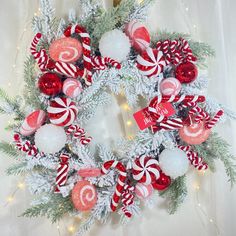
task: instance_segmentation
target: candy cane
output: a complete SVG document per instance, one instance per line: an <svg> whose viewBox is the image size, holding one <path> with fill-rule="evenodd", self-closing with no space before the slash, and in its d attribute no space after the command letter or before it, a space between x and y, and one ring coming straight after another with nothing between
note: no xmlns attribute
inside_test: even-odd
<svg viewBox="0 0 236 236"><path fill-rule="evenodd" d="M68 159L69 161L69 156L65 154L61 154L60 158L60 162L57 169L56 184L56 185L54 192L59 194L60 190L59 188L64 185L65 185L68 177L69 166Z"/></svg>
<svg viewBox="0 0 236 236"><path fill-rule="evenodd" d="M173 96L160 96L153 98L149 104L148 109L148 110L154 117L158 117L159 120L159 118L161 119L157 122L161 122L164 118L164 116L161 116L159 115L157 110L156 107L159 103L172 102L180 103L181 102L203 102L205 101L205 97L204 96L200 96L196 95L195 96L191 95L185 95L177 96L171 95Z"/></svg>
<svg viewBox="0 0 236 236"><path fill-rule="evenodd" d="M85 81L87 85L91 85L92 83L92 71L91 56L90 37L86 30L82 26L78 25L70 25L65 29L64 33L65 37L69 37L73 34L75 33L79 35L81 38L83 50L83 52L84 68L86 69L87 75Z"/></svg>
<svg viewBox="0 0 236 236"><path fill-rule="evenodd" d="M92 138L90 135L89 137L81 136L80 141L80 142L82 145L86 145L90 143L92 139Z"/></svg>
<svg viewBox="0 0 236 236"><path fill-rule="evenodd" d="M34 144L33 146L29 140L23 141L22 140L19 134L14 134L14 142L16 143L16 147L21 151L27 153L27 155L32 156L37 156L38 154L38 149Z"/></svg>
<svg viewBox="0 0 236 236"><path fill-rule="evenodd" d="M116 210L124 187L127 174L125 166L120 162L114 160L110 160L110 161L105 162L102 167L102 171L101 169L102 174L107 174L110 170L111 169L115 168L118 172L119 174L117 183L115 192L113 195L111 203L111 207L112 211L114 211Z"/></svg>
<svg viewBox="0 0 236 236"><path fill-rule="evenodd" d="M63 62L58 62L60 61L56 62L55 62L53 67L52 69L56 72L60 74L64 75L68 77L76 78L79 77L84 78L86 75L85 71L77 66L71 63Z"/></svg>
<svg viewBox="0 0 236 236"><path fill-rule="evenodd" d="M31 48L30 46L31 53L36 61L41 71L45 71L47 70L47 66L49 62L49 58L47 54L45 49L41 49L40 51L37 51L37 46L42 36L42 34L41 33L37 33L33 39L33 40L31 44Z"/></svg>
<svg viewBox="0 0 236 236"><path fill-rule="evenodd" d="M68 135L72 135L73 137L74 138L79 139L81 144L84 145L86 145L90 143L92 139L92 137L91 136L87 137L85 137L85 133L84 129L77 125L70 125L66 131L67 136Z"/></svg>
<svg viewBox="0 0 236 236"><path fill-rule="evenodd" d="M111 66L117 68L115 69L119 69L121 68L121 64L115 60L112 59L108 57L104 57L104 58L100 56L94 56L91 58L91 62L93 66L93 68L94 68L98 70L103 70L107 68L107 66Z"/></svg>
<svg viewBox="0 0 236 236"><path fill-rule="evenodd" d="M124 187L124 191L122 193L122 199L123 207L121 208L125 215L126 216L130 218L132 215L132 214L128 209L127 211L127 206L131 205L132 203L133 205L134 193L133 195L134 191L134 188L135 190L134 186L131 186L127 184Z"/></svg>
<svg viewBox="0 0 236 236"><path fill-rule="evenodd" d="M159 125L161 129L168 130L174 130L179 129L183 127L183 123L182 119L178 118L174 118L172 119L168 119L165 121L160 123Z"/></svg>
<svg viewBox="0 0 236 236"><path fill-rule="evenodd" d="M219 110L213 118L213 119L206 123L205 126L206 129L210 129L214 126L215 126L218 121L219 121L222 116L223 116L224 112L223 110Z"/></svg>
<svg viewBox="0 0 236 236"><path fill-rule="evenodd" d="M191 150L191 146L185 146L179 145L178 148L186 152L188 158L190 162L196 169L201 170L206 170L208 167L207 163L204 162L202 157L199 157L197 152L195 152Z"/></svg>

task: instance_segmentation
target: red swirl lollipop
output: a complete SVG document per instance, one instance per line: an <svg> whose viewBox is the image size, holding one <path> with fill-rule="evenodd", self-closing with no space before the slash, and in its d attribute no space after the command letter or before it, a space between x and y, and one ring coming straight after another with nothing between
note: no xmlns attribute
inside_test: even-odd
<svg viewBox="0 0 236 236"><path fill-rule="evenodd" d="M197 145L202 143L207 140L211 132L211 130L205 128L205 122L201 121L203 122L198 123L194 123L190 125L186 125L182 127L179 131L179 135L182 140L187 143L193 145Z"/></svg>

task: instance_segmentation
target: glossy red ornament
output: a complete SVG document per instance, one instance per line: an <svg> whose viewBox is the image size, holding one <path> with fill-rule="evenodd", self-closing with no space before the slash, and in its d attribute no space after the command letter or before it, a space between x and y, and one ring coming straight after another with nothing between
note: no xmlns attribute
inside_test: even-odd
<svg viewBox="0 0 236 236"><path fill-rule="evenodd" d="M164 172L160 172L160 176L156 181L152 183L153 188L157 190L164 190L170 186L171 182L171 178L163 173Z"/></svg>
<svg viewBox="0 0 236 236"><path fill-rule="evenodd" d="M198 74L197 66L190 62L185 62L180 64L179 64L176 69L175 76L181 83L190 83L194 81L197 78Z"/></svg>
<svg viewBox="0 0 236 236"><path fill-rule="evenodd" d="M50 96L54 96L60 93L62 89L62 82L59 76L54 73L49 73L51 72L47 73L46 73L39 78L38 83L38 87L40 91L46 95Z"/></svg>

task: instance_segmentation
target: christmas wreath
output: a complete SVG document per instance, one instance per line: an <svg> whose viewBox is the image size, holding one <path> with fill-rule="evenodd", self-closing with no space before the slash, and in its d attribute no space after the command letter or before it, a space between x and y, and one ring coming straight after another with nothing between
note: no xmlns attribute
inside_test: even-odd
<svg viewBox="0 0 236 236"><path fill-rule="evenodd" d="M199 171L214 170L216 159L222 160L232 186L236 179L236 173L232 155L228 152L228 144L212 130L217 123L235 117L233 113L210 97L206 97L207 77L201 75L200 68L206 65L206 58L215 54L207 44L193 41L188 35L175 33L159 32L151 36L147 28L142 22L146 19L148 7L152 1L145 0L138 4L135 0L122 1L118 6L106 11L99 1L80 1L81 18L77 18L74 10L70 11L68 20L58 19L54 16L54 10L49 0L41 0L41 15L33 18L33 28L36 34L33 39L30 48L30 54L25 64L25 89L23 98L10 98L1 90L2 105L1 112L14 115L14 123L7 127L14 132L13 142L9 143L2 141L0 146L1 150L17 158L18 162L6 170L10 174L25 174L29 190L36 196L31 207L22 214L29 217L45 216L56 222L67 213L75 216L90 211L76 235L81 235L97 220L105 222L112 212L119 212L123 223L127 222L131 217L139 215L142 203L149 203L158 194L167 200L169 213L174 213L187 194L186 179L187 170ZM134 110L134 118L140 130L133 140L122 139L109 149L105 145L96 145L86 130L86 124L95 113L98 106L109 106L110 96L125 94L128 103ZM141 109L137 108L141 99L147 105ZM95 147L95 151L91 152L91 146Z"/></svg>

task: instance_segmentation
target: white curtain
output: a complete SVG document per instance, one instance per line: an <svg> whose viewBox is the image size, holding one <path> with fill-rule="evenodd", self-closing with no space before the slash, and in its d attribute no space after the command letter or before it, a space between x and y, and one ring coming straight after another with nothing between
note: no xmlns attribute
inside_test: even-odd
<svg viewBox="0 0 236 236"><path fill-rule="evenodd" d="M144 209L141 218L134 219L127 227L118 226L116 218L107 225L96 225L86 236L94 235L99 236L103 235L124 236L128 235L147 236L159 235L166 236L186 235L197 236L212 236L216 235L229 236L235 235L236 229L235 219L236 215L236 187L231 192L222 164L219 163L216 174L207 173L203 176L199 175L194 172L188 174L188 197L175 215L168 216L161 198L153 209ZM236 1L230 0L158 0L150 10L148 25L151 31L163 29L180 32L191 33L194 39L207 42L216 49L216 58L209 60L210 94L229 107L236 111L235 101L236 97L235 89L236 67L236 38L235 21ZM0 61L1 87L5 88L11 95L18 94L23 82L23 62L28 52L29 44L33 35L30 29L30 22L32 17L38 10L38 1L25 0L13 1L2 0L0 11L0 36L1 48ZM71 225L77 226L79 222L69 217L60 222L60 235L57 227L44 218L30 219L18 217L29 205L30 196L27 190L19 190L15 195L13 202L5 206L6 199L16 188L19 178L13 176L7 177L4 170L14 161L2 154L0 161L0 173L1 177L0 186L0 227L2 236L39 236L43 235L58 236L64 236L69 235L67 227ZM111 142L124 134L124 121L120 118L122 114L116 101L114 98L114 106L103 116L103 110L99 111L96 117L91 123L89 129L94 136L105 142ZM236 155L235 140L236 122L228 122L218 129L221 134L232 146L232 152ZM76 0L56 0L55 4L58 15L65 15L70 7L76 7ZM0 117L1 129L0 140L11 140L10 134L3 129L10 120L6 117ZM200 186L198 191L193 187ZM126 133L132 131L125 129ZM107 7L111 4L107 1ZM93 127L97 128L95 132Z"/></svg>

